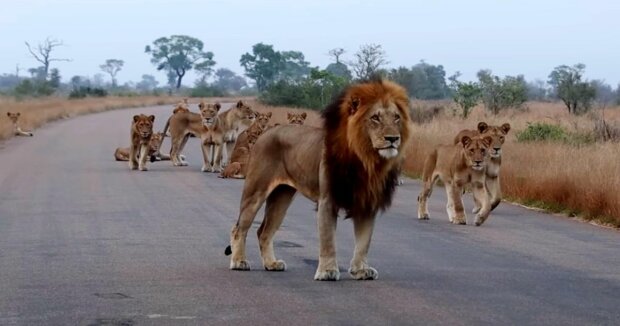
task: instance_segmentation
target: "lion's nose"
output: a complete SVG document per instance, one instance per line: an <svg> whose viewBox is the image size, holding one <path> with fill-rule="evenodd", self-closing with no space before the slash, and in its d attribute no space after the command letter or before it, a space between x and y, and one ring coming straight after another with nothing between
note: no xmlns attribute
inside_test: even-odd
<svg viewBox="0 0 620 326"><path fill-rule="evenodd" d="M493 147L494 151L499 152L501 148L494 148Z"/></svg>
<svg viewBox="0 0 620 326"><path fill-rule="evenodd" d="M394 143L398 141L400 137L398 136L385 136L384 139L389 142Z"/></svg>

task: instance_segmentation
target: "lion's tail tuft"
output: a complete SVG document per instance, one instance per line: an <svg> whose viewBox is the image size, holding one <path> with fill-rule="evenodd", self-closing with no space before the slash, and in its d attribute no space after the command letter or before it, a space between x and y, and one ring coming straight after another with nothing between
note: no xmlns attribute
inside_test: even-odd
<svg viewBox="0 0 620 326"><path fill-rule="evenodd" d="M232 250L230 245L229 245L225 248L225 252L224 252L226 256L228 256L232 254Z"/></svg>

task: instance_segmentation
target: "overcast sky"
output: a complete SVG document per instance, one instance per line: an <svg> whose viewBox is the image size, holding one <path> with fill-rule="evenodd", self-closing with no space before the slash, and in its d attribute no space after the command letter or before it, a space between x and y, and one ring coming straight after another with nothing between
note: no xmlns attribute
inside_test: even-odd
<svg viewBox="0 0 620 326"><path fill-rule="evenodd" d="M346 1L301 0L279 1L174 1L32 0L0 0L1 7L0 16L0 73L14 73L17 63L25 76L27 69L38 65L28 53L23 41L36 43L50 36L63 40L66 46L59 48L55 56L73 58L72 62L54 63L66 82L74 75L91 76L99 72L99 65L109 58L123 59L126 65L118 75L119 83L140 80L142 74L154 74L162 83L166 74L155 70L143 48L159 37L180 34L196 37L205 42L205 49L214 52L218 68L225 67L242 74L239 57L258 42L273 44L276 50L301 50L312 66L324 67L330 63L329 49L339 47L346 49L345 60L349 59L362 43L379 43L387 53L390 67L410 66L422 60L432 64L442 64L449 75L458 70L463 73L463 79L472 79L480 68L488 68L500 76L523 74L528 80L545 79L556 65L586 63L586 78L601 79L615 86L620 82L620 1L531 0L507 1L498 0L408 1ZM196 75L189 74L184 84L191 85Z"/></svg>

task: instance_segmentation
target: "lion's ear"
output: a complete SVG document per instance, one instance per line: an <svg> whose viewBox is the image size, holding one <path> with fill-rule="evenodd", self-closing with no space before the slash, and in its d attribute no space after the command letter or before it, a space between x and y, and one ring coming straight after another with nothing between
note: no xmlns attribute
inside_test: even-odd
<svg viewBox="0 0 620 326"><path fill-rule="evenodd" d="M361 101L360 98L355 97L357 98L352 98L351 101L350 108L350 112L349 112L351 115L355 113L358 109L360 105Z"/></svg>
<svg viewBox="0 0 620 326"><path fill-rule="evenodd" d="M214 106L217 111L219 111L221 107L221 104L218 102L216 102Z"/></svg>
<svg viewBox="0 0 620 326"><path fill-rule="evenodd" d="M289 112L287 112L287 119L291 119L292 114Z"/></svg>
<svg viewBox="0 0 620 326"><path fill-rule="evenodd" d="M269 112L266 114L268 118L271 118L272 116L272 112Z"/></svg>
<svg viewBox="0 0 620 326"><path fill-rule="evenodd" d="M134 115L133 117L133 121L136 122L139 120L140 116L138 115Z"/></svg>
<svg viewBox="0 0 620 326"><path fill-rule="evenodd" d="M200 108L198 109L203 109L205 106L204 100L203 102L202 99L198 106Z"/></svg>
<svg viewBox="0 0 620 326"><path fill-rule="evenodd" d="M11 117L9 116L11 116L11 112L7 112L7 116Z"/></svg>
<svg viewBox="0 0 620 326"><path fill-rule="evenodd" d="M461 143L463 147L465 147L469 145L472 141L472 139L468 136L463 136L461 139Z"/></svg>
<svg viewBox="0 0 620 326"><path fill-rule="evenodd" d="M240 100L239 100L236 105L237 108L239 108L243 107L243 102Z"/></svg>
<svg viewBox="0 0 620 326"><path fill-rule="evenodd" d="M491 138L493 137L487 136L482 139L483 144L487 147L490 147L492 143L493 139Z"/></svg>
<svg viewBox="0 0 620 326"><path fill-rule="evenodd" d="M485 132L488 128L488 124L484 122L479 122L477 128L479 133L481 134Z"/></svg>
<svg viewBox="0 0 620 326"><path fill-rule="evenodd" d="M152 122L154 122L155 118L155 116L153 115L151 115L147 118Z"/></svg>
<svg viewBox="0 0 620 326"><path fill-rule="evenodd" d="M16 114L17 117L21 116L21 114L22 113L18 112Z"/></svg>
<svg viewBox="0 0 620 326"><path fill-rule="evenodd" d="M506 134L507 134L511 128L510 124L508 123L504 123L501 127L501 128L505 135Z"/></svg>
<svg viewBox="0 0 620 326"><path fill-rule="evenodd" d="M307 115L304 111L301 115L301 118L305 120L307 116Z"/></svg>

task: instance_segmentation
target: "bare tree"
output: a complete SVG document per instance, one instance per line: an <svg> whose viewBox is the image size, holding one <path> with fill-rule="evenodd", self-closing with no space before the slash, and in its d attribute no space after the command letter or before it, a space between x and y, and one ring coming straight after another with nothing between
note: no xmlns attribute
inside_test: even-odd
<svg viewBox="0 0 620 326"><path fill-rule="evenodd" d="M107 59L105 63L99 66L101 70L105 72L111 76L112 82L112 87L116 87L117 86L116 81L116 75L122 68L124 64L124 60L114 59Z"/></svg>
<svg viewBox="0 0 620 326"><path fill-rule="evenodd" d="M377 44L366 44L361 46L359 51L354 54L355 59L350 64L358 79L370 79L379 69L379 68L389 63L386 59L386 55L382 48L382 46Z"/></svg>
<svg viewBox="0 0 620 326"><path fill-rule="evenodd" d="M335 48L331 50L327 53L335 59L336 63L340 63L339 57L346 52L345 51L343 48Z"/></svg>
<svg viewBox="0 0 620 326"><path fill-rule="evenodd" d="M71 61L71 59L61 58L52 58L51 54L54 48L65 45L62 41L54 39L47 37L43 43L39 43L34 49L27 41L25 43L31 55L39 62L43 65L43 78L47 79L49 72L49 67L51 62L58 61Z"/></svg>

